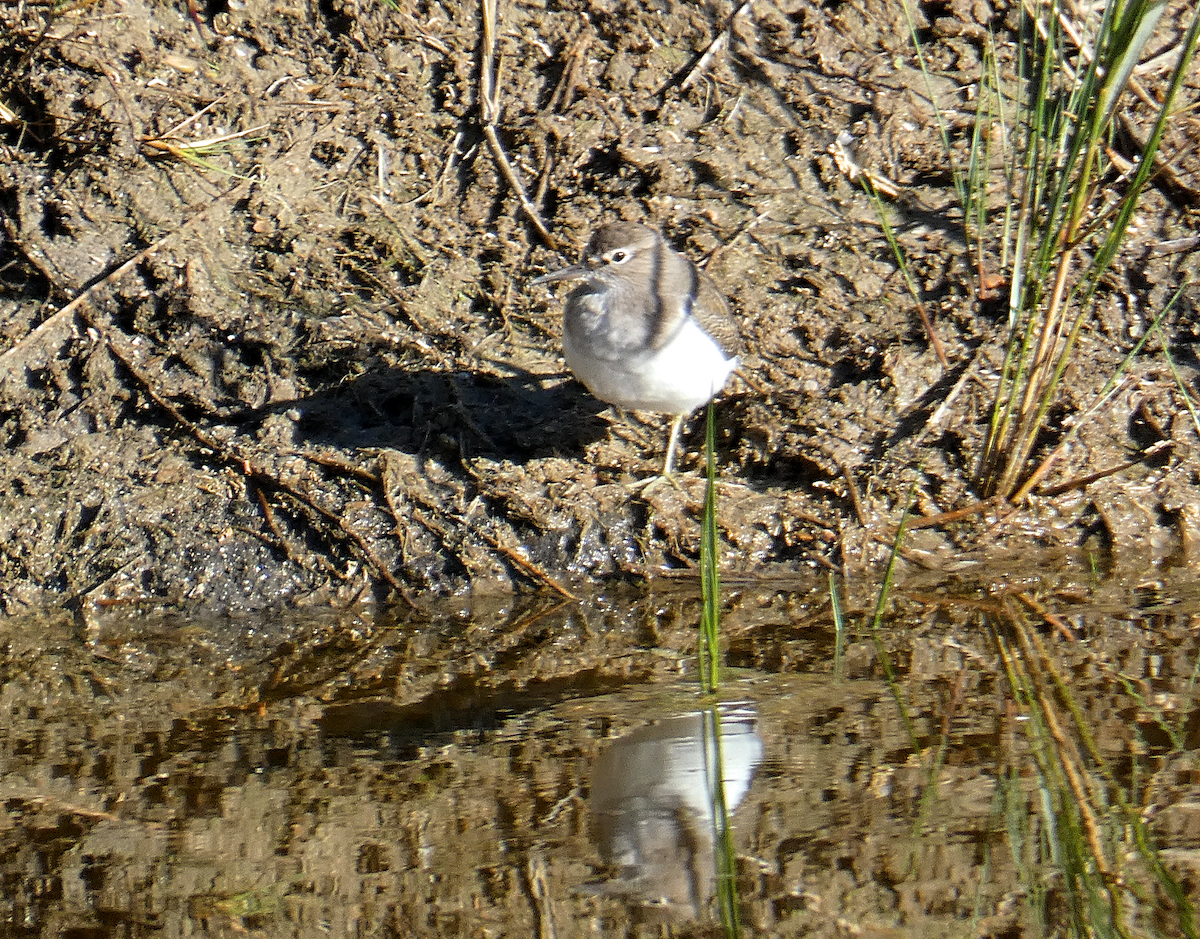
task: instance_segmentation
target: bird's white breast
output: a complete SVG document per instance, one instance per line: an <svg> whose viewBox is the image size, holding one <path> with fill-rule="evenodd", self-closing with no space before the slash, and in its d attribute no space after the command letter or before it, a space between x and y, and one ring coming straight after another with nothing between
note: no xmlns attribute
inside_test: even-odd
<svg viewBox="0 0 1200 939"><path fill-rule="evenodd" d="M589 354L587 345L572 343L570 330L564 331L564 350L568 365L597 398L622 408L672 414L687 414L711 400L724 386L737 364L737 357L726 357L716 343L689 317L670 342L660 350L617 359L599 357Z"/></svg>

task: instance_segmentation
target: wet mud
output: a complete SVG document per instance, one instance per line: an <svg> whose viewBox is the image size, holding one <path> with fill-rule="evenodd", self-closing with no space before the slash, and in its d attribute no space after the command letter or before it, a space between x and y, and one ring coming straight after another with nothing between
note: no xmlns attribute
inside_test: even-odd
<svg viewBox="0 0 1200 939"><path fill-rule="evenodd" d="M648 222L700 263L729 297L747 348L743 371L717 403L722 564L730 577L787 577L875 570L910 499L918 520L969 507L1004 333L1004 307L980 296L979 273L964 247L947 163L966 154L983 47L990 29L1011 56L1017 12L1005 4L956 2L916 11L929 77L922 74L898 3L822 4L784 0L741 8L673 1L501 5L496 43L498 113L487 115L481 99L482 27L474 4L201 3L198 29L182 0L100 0L59 10L27 3L0 10L0 209L0 604L11 613L57 602L199 604L216 610L525 589L575 593L602 579L689 575L698 558L701 482L635 490L661 463L667 419L613 414L568 375L559 348L561 297L528 281L577 255L595 225L617 217ZM1196 393L1194 291L1129 366L1122 391L1088 421L1033 501L1014 513L976 513L911 531L902 564L908 574L1051 551L1085 551L1099 568L1151 573L1191 561L1197 536L1197 433L1181 392ZM1103 287L1038 458L1051 449L1196 266L1195 114L1172 124L1165 170L1148 192L1133 237ZM869 198L843 174L829 148L847 132L859 163L897 181L905 196L887 207L913 283L946 356L940 363ZM551 247L521 208L513 178L548 224ZM703 420L688 424L685 466L697 467ZM1121 118L1132 138L1147 128L1143 104ZM1139 79L1153 88L1168 68L1157 58ZM938 138L933 103L948 120L949 156ZM1152 56L1171 46L1169 23Z"/></svg>

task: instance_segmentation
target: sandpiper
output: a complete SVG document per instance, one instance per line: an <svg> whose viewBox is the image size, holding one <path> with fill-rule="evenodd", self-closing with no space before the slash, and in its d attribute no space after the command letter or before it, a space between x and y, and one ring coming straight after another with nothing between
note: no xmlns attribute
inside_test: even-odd
<svg viewBox="0 0 1200 939"><path fill-rule="evenodd" d="M671 477L683 419L716 396L738 364L739 336L726 304L714 282L693 262L669 247L660 233L639 223L617 222L601 226L589 240L580 263L537 277L533 285L577 278L582 281L567 297L564 314L563 345L568 366L597 398L621 408L674 415L662 476Z"/></svg>

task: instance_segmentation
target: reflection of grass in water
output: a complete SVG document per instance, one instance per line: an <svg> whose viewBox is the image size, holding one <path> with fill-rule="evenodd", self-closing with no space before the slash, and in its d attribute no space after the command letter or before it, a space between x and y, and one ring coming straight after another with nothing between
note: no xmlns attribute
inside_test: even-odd
<svg viewBox="0 0 1200 939"><path fill-rule="evenodd" d="M1097 742L1092 720L1079 704L1037 630L1002 602L984 617L998 657L1003 689L1013 711L1006 724L1019 730L1021 746L997 769L990 829L1005 834L1022 897L1024 928L1031 935L1078 937L1200 936L1192 900L1166 865L1147 825L1156 781L1147 778L1134 753L1128 779L1122 782ZM919 730L906 703L903 688L881 640L890 579L886 577L871 625L880 665L915 754L920 754L924 780L909 846L908 876L919 878L929 825L938 828L937 812L953 794L938 785L953 743L952 729L957 690L948 704L939 739ZM1130 702L1159 726L1177 756L1189 753L1183 723L1191 713L1200 678L1198 660L1173 713L1152 705L1152 693L1139 679L1118 674ZM992 903L988 890L1005 866L986 840L981 841L982 863L977 916L985 918ZM893 562L899 550L899 537L893 547Z"/></svg>
<svg viewBox="0 0 1200 939"><path fill-rule="evenodd" d="M1194 712L1197 702L1197 685L1200 680L1200 658L1194 664L1192 673L1174 708L1178 715L1172 720L1163 707L1152 703L1153 689L1145 686L1143 679L1120 673L1116 676L1126 691L1144 713L1148 714L1156 725L1160 728L1170 741L1175 752L1182 753L1188 750L1185 734L1187 720ZM1151 610L1147 609L1144 613L1149 614Z"/></svg>
<svg viewBox="0 0 1200 939"><path fill-rule="evenodd" d="M1040 636L1018 615L1008 617L1008 628L991 630L1011 695L1020 711L1024 733L1036 771L1035 813L1027 812L1027 796L1019 787L1020 772L1015 768L997 788L998 812L1003 816L1015 864L1026 886L1026 905L1032 920L1074 937L1144 935L1148 909L1172 918L1172 935L1198 936L1193 906L1176 879L1167 871L1146 827L1143 808L1132 802L1097 745L1086 717L1048 655ZM1047 881L1046 869L1054 870L1054 879ZM1171 908L1160 909L1164 896Z"/></svg>
<svg viewBox="0 0 1200 939"><path fill-rule="evenodd" d="M259 925L276 916L281 911L282 899L288 888L287 884L272 884L263 888L250 890L234 894L192 896L189 905L190 916L197 919L207 919L214 918L227 921L235 931L246 932L245 927Z"/></svg>
<svg viewBox="0 0 1200 939"><path fill-rule="evenodd" d="M736 939L741 935L736 873L736 857L730 813L725 791L725 764L722 746L722 731L719 707L714 705L705 711L705 748L713 751L706 760L709 776L708 790L712 796L713 840L716 894L719 919L725 938ZM713 733L707 733L710 726Z"/></svg>
<svg viewBox="0 0 1200 939"><path fill-rule="evenodd" d="M889 603L893 584L896 564L899 558L909 512L914 502L916 485L914 481L910 489L905 510L898 525L877 599L871 622L872 637L883 669L886 682L894 698L914 752L920 752L921 746L910 711L907 706L889 654L882 640L880 632Z"/></svg>
<svg viewBox="0 0 1200 939"><path fill-rule="evenodd" d="M842 678L843 656L847 633L847 622L841 592L841 585L835 573L829 573L829 591L831 612L835 633L835 642L833 672L835 678Z"/></svg>
<svg viewBox="0 0 1200 939"><path fill-rule="evenodd" d="M906 532L906 524L915 501L916 485L915 480L908 493L906 507L898 523L870 624L871 634L887 686L894 700L913 753L924 756L929 753L905 697L904 689L883 639L885 620L890 604L896 565L899 559ZM917 869L916 855L921 849L923 834L927 826L938 827L937 815L941 798L938 786L938 779L950 749L951 724L948 720L943 722L937 745L930 758L924 761L923 773L925 780L919 801L919 810L913 821L909 861L913 871Z"/></svg>

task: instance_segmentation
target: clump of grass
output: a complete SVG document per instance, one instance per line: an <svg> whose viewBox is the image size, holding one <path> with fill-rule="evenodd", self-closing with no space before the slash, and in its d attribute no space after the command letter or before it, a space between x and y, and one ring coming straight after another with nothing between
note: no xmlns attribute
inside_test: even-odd
<svg viewBox="0 0 1200 939"><path fill-rule="evenodd" d="M1071 48L1063 27L1070 13L1055 0L1042 0L1021 5L1025 38L1019 47L1019 77L1026 91L1012 123L1017 139L1007 171L1017 208L1001 231L1009 281L1009 336L977 475L982 494L1020 502L1043 476L1058 450L1039 465L1033 463L1035 444L1045 428L1101 279L1121 250L1140 197L1153 172L1155 156L1200 35L1200 11L1195 13L1180 44L1179 60L1167 86L1153 131L1132 170L1122 173L1107 145L1113 136L1114 116L1131 74L1166 5L1166 0L1108 0L1094 35ZM980 212L967 211L968 218L982 220Z"/></svg>

